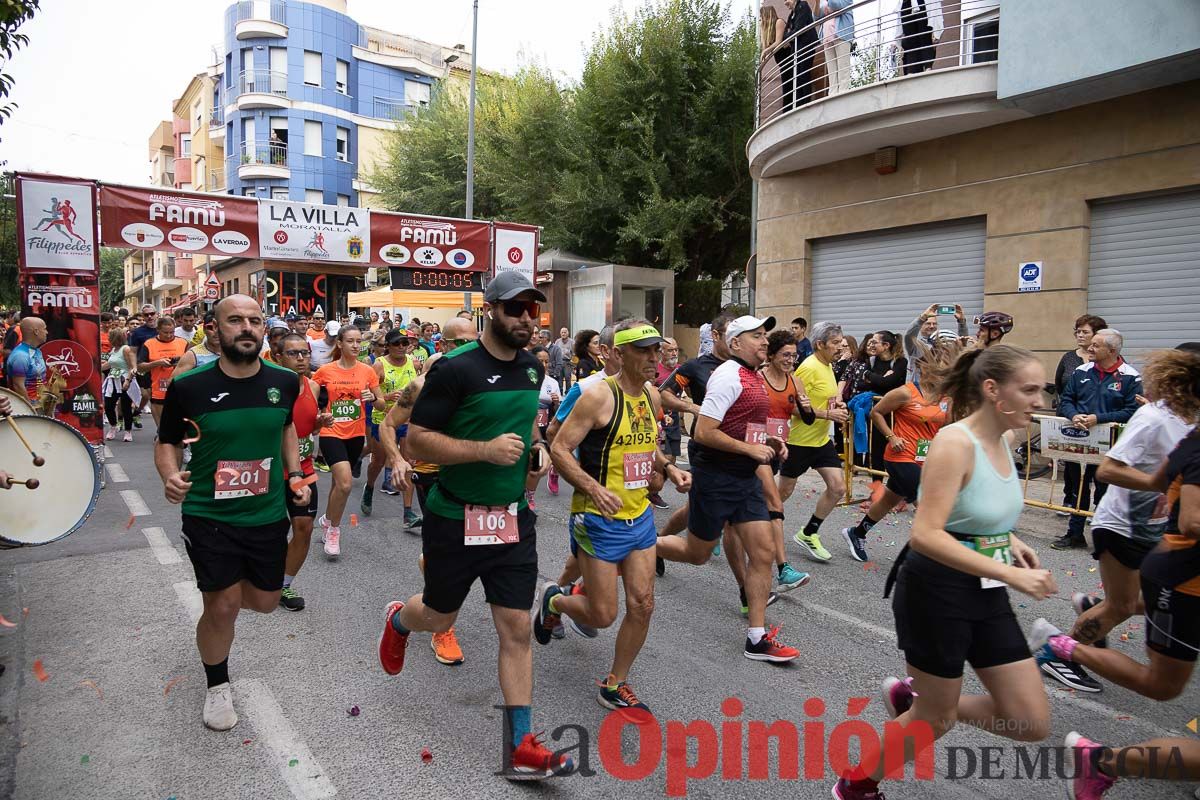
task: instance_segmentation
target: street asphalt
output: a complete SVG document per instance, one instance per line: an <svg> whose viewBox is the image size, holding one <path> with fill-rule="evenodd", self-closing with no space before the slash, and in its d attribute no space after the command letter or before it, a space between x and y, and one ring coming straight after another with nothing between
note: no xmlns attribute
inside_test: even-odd
<svg viewBox="0 0 1200 800"><path fill-rule="evenodd" d="M828 798L834 776L819 743L845 740L848 711L877 730L887 718L878 694L881 678L902 672L889 602L882 599L884 577L908 536L912 511L891 516L871 535L869 565L852 561L838 531L860 518L857 506L836 509L821 530L834 561L823 565L806 560L789 537L811 512L819 479L806 475L786 510L790 561L814 578L769 609L768 620L802 656L784 668L742 658L745 630L734 583L723 556L702 567L671 564L656 586L656 606L648 639L630 681L656 715L656 725L626 726L618 749L595 693L610 664L615 628L590 641L574 635L534 649L534 729L548 731L552 748L569 748L595 775L573 775L535 784L511 784L493 774L500 766L501 700L495 675L496 639L480 588L471 593L456 625L467 662L454 668L435 662L427 634L412 635L405 671L393 678L379 668L376 652L385 604L421 590L420 539L402 530L400 499L376 493L374 517L358 512L359 479L350 504L358 525L344 524L341 560L326 562L317 539L295 587L308 602L304 612L243 613L229 663L241 722L230 732L215 733L200 722L205 683L192 632L199 597L179 533L180 508L167 504L152 463L152 420L132 444L110 442L109 481L85 527L58 544L0 552L0 798L51 800L270 798L646 798L684 791L691 797L743 798L778 792L801 798ZM936 745L936 778L886 784L888 798L1056 798L1065 796L1062 780L1015 775L1037 750L961 725ZM1049 682L1054 734L1042 745L1057 748L1071 729L1112 746L1168 735L1193 737L1186 724L1200 713L1196 687L1172 702L1153 702L1111 685L1093 695L1064 691ZM1085 552L1056 553L1047 545L1067 524L1047 511L1027 508L1019 527L1056 575L1061 594L1040 604L1014 593L1011 600L1024 627L1039 615L1068 628L1072 591L1099 592L1099 574ZM768 781L751 779L747 729L788 719L801 731L799 780L786 779L772 747ZM538 492L540 573L556 577L566 552L569 492ZM1112 798L1191 798L1193 785L1126 781L1109 792ZM1144 660L1142 619L1135 619L1115 631L1111 645ZM805 777L808 763L825 764L821 778ZM320 477L322 502L328 497L328 476ZM681 504L682 496L667 490L668 503ZM689 769L711 777L684 780ZM980 689L968 670L967 691Z"/></svg>

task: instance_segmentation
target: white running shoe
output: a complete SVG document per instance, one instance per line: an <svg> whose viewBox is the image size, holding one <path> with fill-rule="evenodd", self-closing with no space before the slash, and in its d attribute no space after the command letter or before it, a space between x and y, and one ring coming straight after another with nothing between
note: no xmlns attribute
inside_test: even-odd
<svg viewBox="0 0 1200 800"><path fill-rule="evenodd" d="M323 539L324 545L324 552L331 560L340 557L340 528L331 526L326 528Z"/></svg>
<svg viewBox="0 0 1200 800"><path fill-rule="evenodd" d="M131 432L128 431L123 434L123 442L129 443L133 442L133 437Z"/></svg>
<svg viewBox="0 0 1200 800"><path fill-rule="evenodd" d="M227 731L234 727L239 720L233 704L232 686L228 681L208 689L203 712L203 721L206 727L216 731Z"/></svg>
<svg viewBox="0 0 1200 800"><path fill-rule="evenodd" d="M109 428L105 435L105 440L111 441L115 439L116 430L113 428Z"/></svg>

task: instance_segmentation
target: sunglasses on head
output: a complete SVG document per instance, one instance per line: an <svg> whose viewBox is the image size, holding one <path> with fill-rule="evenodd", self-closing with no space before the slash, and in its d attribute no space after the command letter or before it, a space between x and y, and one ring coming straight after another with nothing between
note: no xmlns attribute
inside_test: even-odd
<svg viewBox="0 0 1200 800"><path fill-rule="evenodd" d="M540 308L539 302L535 300L525 300L514 299L510 300L502 300L499 304L506 316L518 318L524 313L528 313L530 317L535 319L539 316Z"/></svg>

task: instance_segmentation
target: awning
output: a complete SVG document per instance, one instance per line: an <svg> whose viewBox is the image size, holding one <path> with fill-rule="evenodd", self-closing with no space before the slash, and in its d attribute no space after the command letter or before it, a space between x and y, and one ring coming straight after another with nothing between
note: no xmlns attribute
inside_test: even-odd
<svg viewBox="0 0 1200 800"><path fill-rule="evenodd" d="M457 292L379 289L365 292L348 292L348 306L354 308L376 307L381 308L409 307L424 308L463 308L463 293ZM472 308L480 308L483 304L483 294L475 291L471 296Z"/></svg>
<svg viewBox="0 0 1200 800"><path fill-rule="evenodd" d="M191 306L198 302L199 298L198 294L194 293L190 293L171 306L163 309L163 313L168 313L183 307Z"/></svg>

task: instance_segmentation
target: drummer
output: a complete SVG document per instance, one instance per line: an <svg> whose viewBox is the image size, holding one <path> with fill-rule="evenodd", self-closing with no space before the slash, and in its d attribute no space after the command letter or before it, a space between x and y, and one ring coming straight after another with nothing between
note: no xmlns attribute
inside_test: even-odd
<svg viewBox="0 0 1200 800"><path fill-rule="evenodd" d="M20 342L9 355L5 367L5 373L10 389L29 399L35 406L39 404L39 392L46 381L47 367L39 348L44 344L48 337L46 323L38 317L26 316L19 323Z"/></svg>

